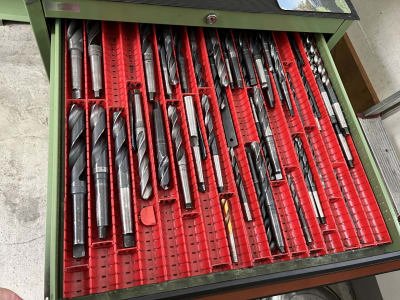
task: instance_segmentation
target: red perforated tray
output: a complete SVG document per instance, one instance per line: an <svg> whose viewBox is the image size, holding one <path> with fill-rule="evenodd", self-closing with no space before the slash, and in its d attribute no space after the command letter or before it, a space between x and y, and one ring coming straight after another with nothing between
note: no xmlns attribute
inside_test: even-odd
<svg viewBox="0 0 400 300"><path fill-rule="evenodd" d="M283 172L283 181L270 181L284 237L285 253L271 251L269 247L245 151L245 143L259 141L248 98L248 88L226 90L239 145L235 150L254 221L249 223L244 220L231 166L209 64L203 30L195 28L201 62L205 76L205 86L197 87L186 27L170 27L172 35L178 32L183 35L183 49L188 67L189 93L183 95L179 85L173 89L173 99L165 99L159 56L154 54L157 92L156 98L161 105L171 166L171 181L169 190L162 190L157 183L155 155L153 142L152 107L147 98L138 24L102 22L102 33L104 77L104 98L94 99L87 54L84 50L84 92L81 100L71 98L70 67L68 51L64 55L65 77L65 121L72 104L77 104L85 110L86 122L88 205L87 256L81 259L72 258L72 224L68 161L69 147L69 132L65 123L65 149L63 275L63 296L68 298L232 269L245 268L287 260L317 256L391 242L390 237L350 135L346 138L354 157L354 169L348 169L302 46L300 36L294 35L305 63L304 71L321 112L319 132L286 33L273 33L285 71L290 74L303 118L303 124L291 93L295 115L291 118L286 108L278 100L274 109L267 109ZM132 188L132 204L137 243L134 248L123 249L119 207L117 196L112 131L112 112L120 109L126 121L130 146L131 142L127 93L129 84L141 90L150 157L151 182L154 192L149 201L143 201L138 194L139 179L136 154L128 146ZM181 121L186 118L182 98L186 95L193 96L199 119L204 120L200 100L203 93L209 96L224 180L225 190L219 194L214 178L214 171L210 154L203 163L207 189L205 193L198 192L194 166L186 122L182 122L183 144L187 154L189 176L194 203L194 210L184 210L166 110L168 105L176 105ZM107 240L102 241L97 238L94 191L93 181L90 173L91 157L90 107L97 103L106 109L110 173L111 230ZM326 217L326 224L320 225L315 217L293 144L294 136L301 137ZM229 199L234 233L238 254L238 263L232 263L220 203L221 198ZM289 172L292 176L313 240L311 244L306 243L286 178ZM154 210L156 224L147 224L140 217L147 210ZM153 52L157 54L156 26L153 26ZM200 121L200 131L206 136L205 124ZM277 89L273 85L273 91L277 99ZM84 34L84 49L86 49L86 34Z"/></svg>

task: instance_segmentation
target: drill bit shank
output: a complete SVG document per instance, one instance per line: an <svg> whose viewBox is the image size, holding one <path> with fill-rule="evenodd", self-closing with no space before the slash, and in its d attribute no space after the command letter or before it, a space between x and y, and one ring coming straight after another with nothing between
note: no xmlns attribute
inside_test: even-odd
<svg viewBox="0 0 400 300"><path fill-rule="evenodd" d="M86 234L86 213L87 192L86 169L86 158L85 135L85 116L84 111L80 106L73 104L70 110L68 121L70 145L68 162L70 171L70 191L72 200L73 232L73 258L80 258L85 256Z"/></svg>
<svg viewBox="0 0 400 300"><path fill-rule="evenodd" d="M92 132L92 173L94 180L96 204L96 218L98 230L98 235L99 239L105 239L107 236L107 232L110 224L109 221L109 185L108 178L109 174L108 161L108 148L107 141L106 118L106 114L104 109L101 105L94 104L91 109L90 124Z"/></svg>
<svg viewBox="0 0 400 300"><path fill-rule="evenodd" d="M153 101L156 93L155 73L154 64L154 58L152 44L152 29L151 25L147 24L141 24L140 27L141 39L141 43L143 58L145 73L147 90L149 101Z"/></svg>
<svg viewBox="0 0 400 300"><path fill-rule="evenodd" d="M99 98L102 88L102 53L101 38L100 21L88 21L87 25L88 37L88 53L90 61L91 70L92 86L95 98Z"/></svg>
<svg viewBox="0 0 400 300"><path fill-rule="evenodd" d="M68 48L70 55L71 79L72 93L72 97L77 99L82 98L82 64L83 44L82 27L81 23L75 20L71 20L69 24L67 30Z"/></svg>
<svg viewBox="0 0 400 300"><path fill-rule="evenodd" d="M238 261L238 256L234 236L232 223L230 209L229 205L229 201L225 198L222 198L220 202L221 202L222 209L226 231L228 238L231 255L231 258L233 263L237 263Z"/></svg>
<svg viewBox="0 0 400 300"><path fill-rule="evenodd" d="M243 34L239 33L237 38L237 42L236 45L238 45L240 54L239 56L240 62L239 66L240 64L242 66L243 74L245 74L246 81L247 81L250 86L252 86L257 85L257 81L253 66L253 65L250 52L247 43L244 39Z"/></svg>
<svg viewBox="0 0 400 300"><path fill-rule="evenodd" d="M239 61L233 42L232 37L231 37L229 32L226 32L224 40L224 44L230 66L233 81L234 85L238 88L243 88L243 83L240 71L239 62Z"/></svg>

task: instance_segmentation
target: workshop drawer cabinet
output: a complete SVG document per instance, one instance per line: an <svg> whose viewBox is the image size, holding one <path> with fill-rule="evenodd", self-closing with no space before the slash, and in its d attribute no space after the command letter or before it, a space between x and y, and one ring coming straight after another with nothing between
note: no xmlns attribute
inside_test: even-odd
<svg viewBox="0 0 400 300"><path fill-rule="evenodd" d="M400 229L390 199L367 144L335 67L323 35L317 35L318 47L348 122L355 146L364 167L359 166L354 172L366 173L380 208L372 207L366 210L367 217L371 221L376 217L377 223L381 212L386 223L388 234L383 224L376 225L375 240L373 236L369 247L353 250L350 245L345 252L328 251L326 255L315 257L309 257L293 254L290 260L283 259L277 262L255 265L250 268L240 268L232 270L217 272L218 268L212 269L213 273L166 281L160 283L134 286L126 289L120 289L124 284L113 283L118 289L98 294L85 295L83 299L125 299L133 297L158 298L170 298L174 297L187 298L209 293L223 292L232 289L264 285L281 280L285 281L331 273L373 264L392 259L400 249ZM65 107L66 103L64 83L69 81L65 78L64 61L65 54L64 28L62 20L56 20L55 25L51 33L51 50L50 83L51 88L49 125L50 129L49 152L49 172L46 241L46 274L45 297L52 299L62 298L65 293L63 292L65 271L63 267L64 251L64 192L65 187L64 172L66 159L64 142L65 132ZM101 271L96 268L89 271L90 276L88 284L93 287L100 283L94 282ZM380 245L373 246L376 238ZM123 265L116 268L123 271ZM82 266L74 266L75 271ZM351 150L356 151L352 143ZM72 274L70 280L82 280L74 279ZM218 266L218 261L212 263ZM328 155L334 156L335 152ZM368 194L367 190L362 192ZM94 265L90 267L100 267ZM379 242L380 237L383 241Z"/></svg>

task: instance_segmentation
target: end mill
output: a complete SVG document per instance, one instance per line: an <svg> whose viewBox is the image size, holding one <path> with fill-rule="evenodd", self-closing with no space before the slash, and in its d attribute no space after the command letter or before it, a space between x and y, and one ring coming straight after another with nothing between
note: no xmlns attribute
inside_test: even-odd
<svg viewBox="0 0 400 300"><path fill-rule="evenodd" d="M103 81L102 78L102 57L101 34L101 25L99 21L88 21L87 24L88 49L88 53L90 61L91 70L92 86L95 98L99 98L102 88Z"/></svg>
<svg viewBox="0 0 400 300"><path fill-rule="evenodd" d="M78 99L82 98L82 64L83 46L82 25L80 21L72 20L69 24L67 30L68 48L70 55L71 79L72 94L72 98Z"/></svg>

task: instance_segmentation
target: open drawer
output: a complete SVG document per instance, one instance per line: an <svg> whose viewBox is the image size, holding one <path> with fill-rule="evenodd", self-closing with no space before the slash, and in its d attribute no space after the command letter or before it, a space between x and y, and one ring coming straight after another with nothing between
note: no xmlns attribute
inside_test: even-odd
<svg viewBox="0 0 400 300"><path fill-rule="evenodd" d="M117 225L113 224L113 238L108 242L98 242L90 237L95 225L93 205L94 201L89 199L89 248L87 258L80 260L71 260L71 252L67 247L71 245L69 209L65 204L67 151L65 146L67 109L76 102L88 110L89 103L101 103L110 113L120 106L126 109L126 94L117 101L126 83L117 88L107 81L107 76L113 72L117 79L142 83L141 87L144 92L144 75L131 75L129 68L118 69L118 56L113 63L108 55L117 55L129 60L129 55L123 56L125 42L139 45L137 25L102 22L105 77L105 100L90 99L90 92L86 92L86 100L71 100L65 90L68 85L68 71L64 68L66 56L65 52L64 27L61 20L56 20L51 36L51 81L49 170L46 245L46 275L45 296L51 299L81 297L85 299L170 298L186 298L220 293L241 298L251 298L343 280L386 271L385 264L399 265L400 252L400 231L390 199L343 87L323 36L316 37L319 50L346 117L352 137L350 148L360 156L355 156L355 168L348 172L344 163L335 162L336 154L323 146L333 131L324 135L317 132L310 142L321 147L319 162L328 170L322 176L335 177L332 167L342 173L350 187L346 192L350 199L354 196L357 200L350 200L352 209L346 209L344 197L338 196L339 186L328 187L324 201L327 214L327 227L323 229L313 227L316 232L313 246L306 245L297 219L286 181L273 186L275 201L283 201L277 204L285 237L286 253L272 252L266 242L265 233L260 220L253 225L238 220L235 230L241 263L235 265L231 261L222 221L221 209L209 203L219 199L218 193L195 197L198 202L194 213L182 212L179 205L179 195L177 184L173 203L167 194L160 193L151 200L156 212L156 226L144 232L142 249L122 249ZM246 129L252 126L242 120L248 118L251 113L250 105L239 102L247 93L235 91L228 94L236 129L241 133L238 138L241 150L236 153L240 161L245 159L244 144L251 139L251 130ZM284 109L279 102L274 112L268 112L278 147L284 148L299 125L300 119L286 123ZM294 156L293 150L288 150L282 159L283 166L292 172L296 167L291 166ZM237 198L232 206L237 218L241 217L240 205ZM254 216L260 218L257 201L251 198ZM285 45L286 41L284 33L276 33L275 39ZM226 175L227 185L236 190L232 183L232 175ZM113 221L118 217L117 206L112 204ZM177 238L172 247L166 247L167 239ZM227 149L221 155L224 166L228 157ZM173 104L179 107L179 100L183 95L178 93ZM313 118L309 117L309 129L316 127ZM207 161L207 172L212 175L211 161ZM142 207L134 200L134 212ZM205 88L213 99L215 93L209 88ZM290 225L289 218L294 218L297 226ZM215 210L214 215L206 214L207 209ZM196 90L194 97L198 101L200 90ZM297 135L305 135L304 129L299 129ZM283 289L283 284L292 283L291 287ZM136 219L137 230L143 228ZM188 80L191 84L196 81L193 76ZM217 241L216 246L210 247L211 241ZM314 162L312 171L318 176ZM145 103L145 115L150 111ZM233 191L229 197L238 198ZM284 47L278 45L283 56ZM193 234L201 236L191 240ZM357 191L358 185L366 188ZM199 40L204 37L199 30ZM290 63L286 63L284 68L290 68ZM156 234L159 240L151 240ZM287 62L292 58L287 57L283 60ZM155 157L149 159L153 165ZM367 174L370 185L365 180ZM256 250L250 250L250 246L254 246ZM86 79L85 86L90 85ZM113 89L115 97L110 94ZM189 247L197 242L194 248ZM323 189L320 182L318 188ZM310 216L311 207L308 203ZM348 271L358 269L353 273Z"/></svg>

